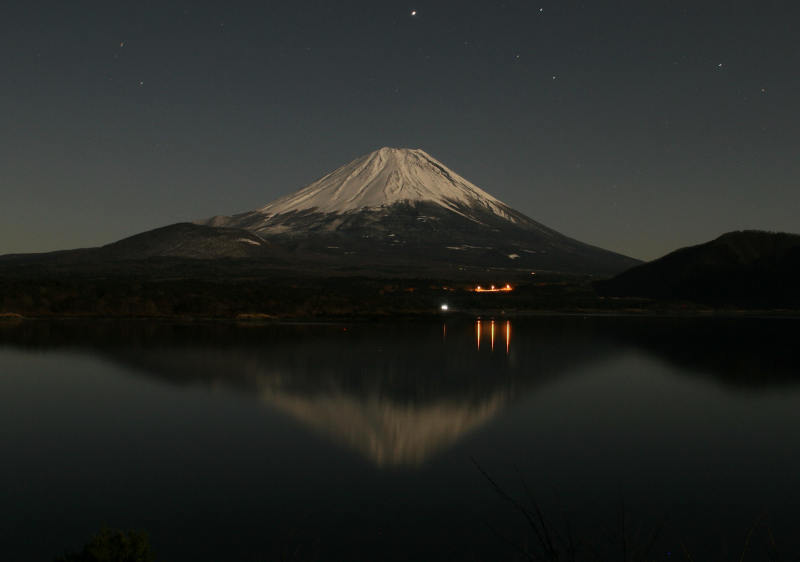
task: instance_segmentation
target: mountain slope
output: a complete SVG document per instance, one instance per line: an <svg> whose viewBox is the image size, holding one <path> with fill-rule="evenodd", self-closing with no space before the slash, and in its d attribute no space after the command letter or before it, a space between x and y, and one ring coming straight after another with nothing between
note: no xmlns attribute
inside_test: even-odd
<svg viewBox="0 0 800 562"><path fill-rule="evenodd" d="M757 231L739 231L727 233L707 243L680 249L654 261L631 269L610 280L597 282L595 286L599 293L606 296L635 296L662 299L683 299L712 304L770 306L800 306L800 292L796 282L800 274L800 235Z"/></svg>
<svg viewBox="0 0 800 562"><path fill-rule="evenodd" d="M176 257L198 259L233 258L254 258L262 256L271 249L271 244L258 236L248 231L230 228L214 228L188 223L178 223L129 237L98 249L103 254L114 259L144 259L152 257Z"/></svg>
<svg viewBox="0 0 800 562"><path fill-rule="evenodd" d="M218 216L198 222L210 226L246 229L298 253L315 252L360 257L363 262L403 262L409 264L443 264L529 269L543 269L582 273L616 273L637 264L636 260L576 241L527 217L458 175L422 150L382 148L335 170L304 188L256 210L232 216Z"/></svg>
<svg viewBox="0 0 800 562"><path fill-rule="evenodd" d="M145 259L157 257L165 258L204 259L233 258L260 258L273 255L276 250L271 244L249 231L231 228L216 228L188 223L179 223L147 231L100 247L33 254L13 254L0 256L0 263L81 263L90 262L94 263Z"/></svg>

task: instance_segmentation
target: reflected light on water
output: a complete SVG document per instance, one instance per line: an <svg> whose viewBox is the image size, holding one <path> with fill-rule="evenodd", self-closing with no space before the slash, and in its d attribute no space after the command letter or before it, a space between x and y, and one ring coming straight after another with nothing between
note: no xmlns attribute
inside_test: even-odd
<svg viewBox="0 0 800 562"><path fill-rule="evenodd" d="M510 353L511 327L511 323L508 319L505 323L504 333L505 339L505 351L507 355ZM476 346L477 350L480 350L482 335L482 324L481 320L476 320L475 330L476 336ZM490 323L490 328L489 332L490 336L490 348L493 352L495 346L496 330L495 322L493 319Z"/></svg>

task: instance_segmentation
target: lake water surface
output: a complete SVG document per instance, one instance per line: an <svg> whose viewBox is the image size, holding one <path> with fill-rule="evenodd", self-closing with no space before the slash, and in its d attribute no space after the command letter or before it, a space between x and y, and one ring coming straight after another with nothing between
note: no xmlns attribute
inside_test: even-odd
<svg viewBox="0 0 800 562"><path fill-rule="evenodd" d="M770 532L783 553L800 552L800 373L797 346L800 322L792 319L688 319L543 317L520 320L449 320L390 324L254 325L97 321L26 322L0 325L0 540L4 560L49 560L66 549L77 549L100 527L147 529L159 561L372 560L512 560L520 549L539 544L521 514L495 490L481 469L511 496L528 505L534 500L555 528L607 552L643 545L650 530L661 529L651 559L684 559L682 542L696 560L738 560L749 530L757 520L747 560L764 560Z"/></svg>

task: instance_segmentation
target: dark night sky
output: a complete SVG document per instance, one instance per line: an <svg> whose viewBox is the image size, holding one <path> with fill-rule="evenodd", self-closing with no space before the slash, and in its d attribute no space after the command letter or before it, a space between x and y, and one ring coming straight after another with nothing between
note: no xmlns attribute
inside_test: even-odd
<svg viewBox="0 0 800 562"><path fill-rule="evenodd" d="M461 1L213 2L207 1L4 2L0 24L0 207L0 253L39 251L101 244L168 223L255 209L368 151L384 146L422 148L471 181L540 222L587 242L648 260L682 245L699 243L736 228L800 231L800 43L798 2L674 1L577 2L564 0L486 2Z"/></svg>

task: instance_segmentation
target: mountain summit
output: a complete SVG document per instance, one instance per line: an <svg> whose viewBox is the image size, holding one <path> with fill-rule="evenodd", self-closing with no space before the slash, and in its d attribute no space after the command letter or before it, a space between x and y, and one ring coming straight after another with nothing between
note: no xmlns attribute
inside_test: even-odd
<svg viewBox="0 0 800 562"><path fill-rule="evenodd" d="M510 218L508 206L463 178L420 149L399 149L385 147L359 158L327 175L295 193L279 199L257 211L266 215L276 215L288 212L310 209L331 213L341 213L364 209L376 209L403 202L425 201L434 203L458 213L466 207L478 207L506 218Z"/></svg>
<svg viewBox="0 0 800 562"><path fill-rule="evenodd" d="M231 216L218 216L197 222L207 226L244 229L297 253L300 258L310 253L341 254L366 264L462 265L527 269L531 268L581 273L616 273L636 264L636 260L573 240L527 217L462 177L422 150L385 147L361 157L333 171L298 191L280 198L256 210Z"/></svg>
<svg viewBox="0 0 800 562"><path fill-rule="evenodd" d="M346 164L296 192L280 198L257 210L232 217L215 217L203 223L213 226L237 226L260 232L283 231L280 225L285 221L275 219L288 214L306 212L341 215L361 211L380 211L397 204L432 203L467 218L478 220L479 214L487 212L512 222L519 222L522 217L507 205L468 181L422 150L384 147Z"/></svg>

